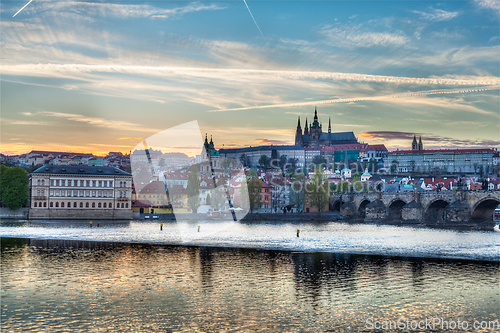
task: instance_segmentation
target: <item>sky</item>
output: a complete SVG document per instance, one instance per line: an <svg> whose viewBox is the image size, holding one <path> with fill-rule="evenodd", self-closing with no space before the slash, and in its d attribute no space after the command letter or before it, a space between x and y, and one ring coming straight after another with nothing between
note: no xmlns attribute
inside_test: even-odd
<svg viewBox="0 0 500 333"><path fill-rule="evenodd" d="M34 149L104 154L110 151L130 152L134 147L155 134L197 120L201 136L212 136L217 148L281 144L293 144L299 116L303 128L306 117L310 123L316 106L324 130L331 118L333 132L353 131L361 142L386 145L389 150L409 148L414 135L422 136L424 148L500 147L500 0L436 1L191 1L32 1L19 12L29 1L1 1L1 124L1 151L5 154L25 153ZM185 147L177 141L166 150L186 152L194 147Z"/></svg>

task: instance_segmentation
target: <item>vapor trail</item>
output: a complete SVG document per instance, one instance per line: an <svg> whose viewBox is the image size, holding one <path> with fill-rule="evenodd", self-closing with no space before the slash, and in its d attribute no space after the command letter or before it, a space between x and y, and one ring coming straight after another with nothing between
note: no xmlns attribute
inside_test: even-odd
<svg viewBox="0 0 500 333"><path fill-rule="evenodd" d="M30 0L27 4L23 6L20 10L13 15L14 18L19 12L20 12L34 0Z"/></svg>
<svg viewBox="0 0 500 333"><path fill-rule="evenodd" d="M292 107L323 104L342 103L351 103L365 101L372 101L394 99L407 97L422 96L442 94L449 94L464 93L493 90L499 90L500 86L485 87L480 87L467 88L448 90L436 90L416 92L410 92L397 94L368 97L360 97L344 98L325 100L319 100L303 102L296 102L281 104L276 104L253 106L237 108L210 110L206 112L221 112L238 111L258 109Z"/></svg>
<svg viewBox="0 0 500 333"><path fill-rule="evenodd" d="M246 2L246 0L243 0L243 1L245 4L253 20L261 35L262 36L263 36L262 32L253 16ZM31 3L31 0L30 1Z"/></svg>

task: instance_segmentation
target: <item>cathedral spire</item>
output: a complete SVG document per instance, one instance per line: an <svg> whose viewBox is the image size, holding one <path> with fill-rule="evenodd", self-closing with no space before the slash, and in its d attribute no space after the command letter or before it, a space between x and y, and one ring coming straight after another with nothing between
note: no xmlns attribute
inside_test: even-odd
<svg viewBox="0 0 500 333"><path fill-rule="evenodd" d="M300 115L298 118L298 123L297 128L301 128L300 119Z"/></svg>
<svg viewBox="0 0 500 333"><path fill-rule="evenodd" d="M315 106L315 109L314 122L317 122L318 121L317 110Z"/></svg>
<svg viewBox="0 0 500 333"><path fill-rule="evenodd" d="M307 118L306 119L305 127L304 131L304 135L308 135L309 133Z"/></svg>
<svg viewBox="0 0 500 333"><path fill-rule="evenodd" d="M418 146L415 134L414 137L412 144L412 150L418 150Z"/></svg>
<svg viewBox="0 0 500 333"><path fill-rule="evenodd" d="M328 132L330 135L331 131L331 117L329 117L329 121Z"/></svg>

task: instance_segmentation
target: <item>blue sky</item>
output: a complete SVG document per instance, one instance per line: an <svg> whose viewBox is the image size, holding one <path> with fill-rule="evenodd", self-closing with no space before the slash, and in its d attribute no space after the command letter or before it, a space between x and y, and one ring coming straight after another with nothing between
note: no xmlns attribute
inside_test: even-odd
<svg viewBox="0 0 500 333"><path fill-rule="evenodd" d="M1 5L1 129L2 153L20 153L38 149L86 152L128 151L144 139L158 132L197 119L202 133L209 132L218 147L292 143L298 116L311 118L316 105L323 124L331 117L333 131L353 131L362 142L385 143L389 149L408 148L414 134L422 135L425 147L495 147L499 145L500 4L498 0L450 1L247 1L255 23L243 1L207 2L167 1L131 2L33 1L14 17L25 1L3 1ZM185 147L172 147L173 152Z"/></svg>

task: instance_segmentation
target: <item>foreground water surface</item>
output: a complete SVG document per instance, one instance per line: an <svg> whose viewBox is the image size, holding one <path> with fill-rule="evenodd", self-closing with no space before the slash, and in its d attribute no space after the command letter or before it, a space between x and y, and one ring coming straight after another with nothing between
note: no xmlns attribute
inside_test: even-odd
<svg viewBox="0 0 500 333"><path fill-rule="evenodd" d="M243 248L360 254L384 255L409 257L446 258L498 261L500 256L500 231L460 231L380 225L338 223L337 222L297 223L254 223L197 221L177 223L164 221L160 231L160 220L156 223L140 222L94 222L91 228L88 222L67 221L63 222L0 222L0 236L5 237L96 241L107 242L121 242L155 244ZM300 237L295 236L300 229Z"/></svg>
<svg viewBox="0 0 500 333"><path fill-rule="evenodd" d="M2 332L255 332L347 332L368 331L374 321L414 322L439 319L450 323L467 322L470 329L475 321L482 332L499 331L486 326L499 320L500 289L499 284L500 269L497 262L491 262L374 256L333 253L312 253L264 250L134 244L81 241L1 238L1 310ZM450 331L438 325L436 331Z"/></svg>

